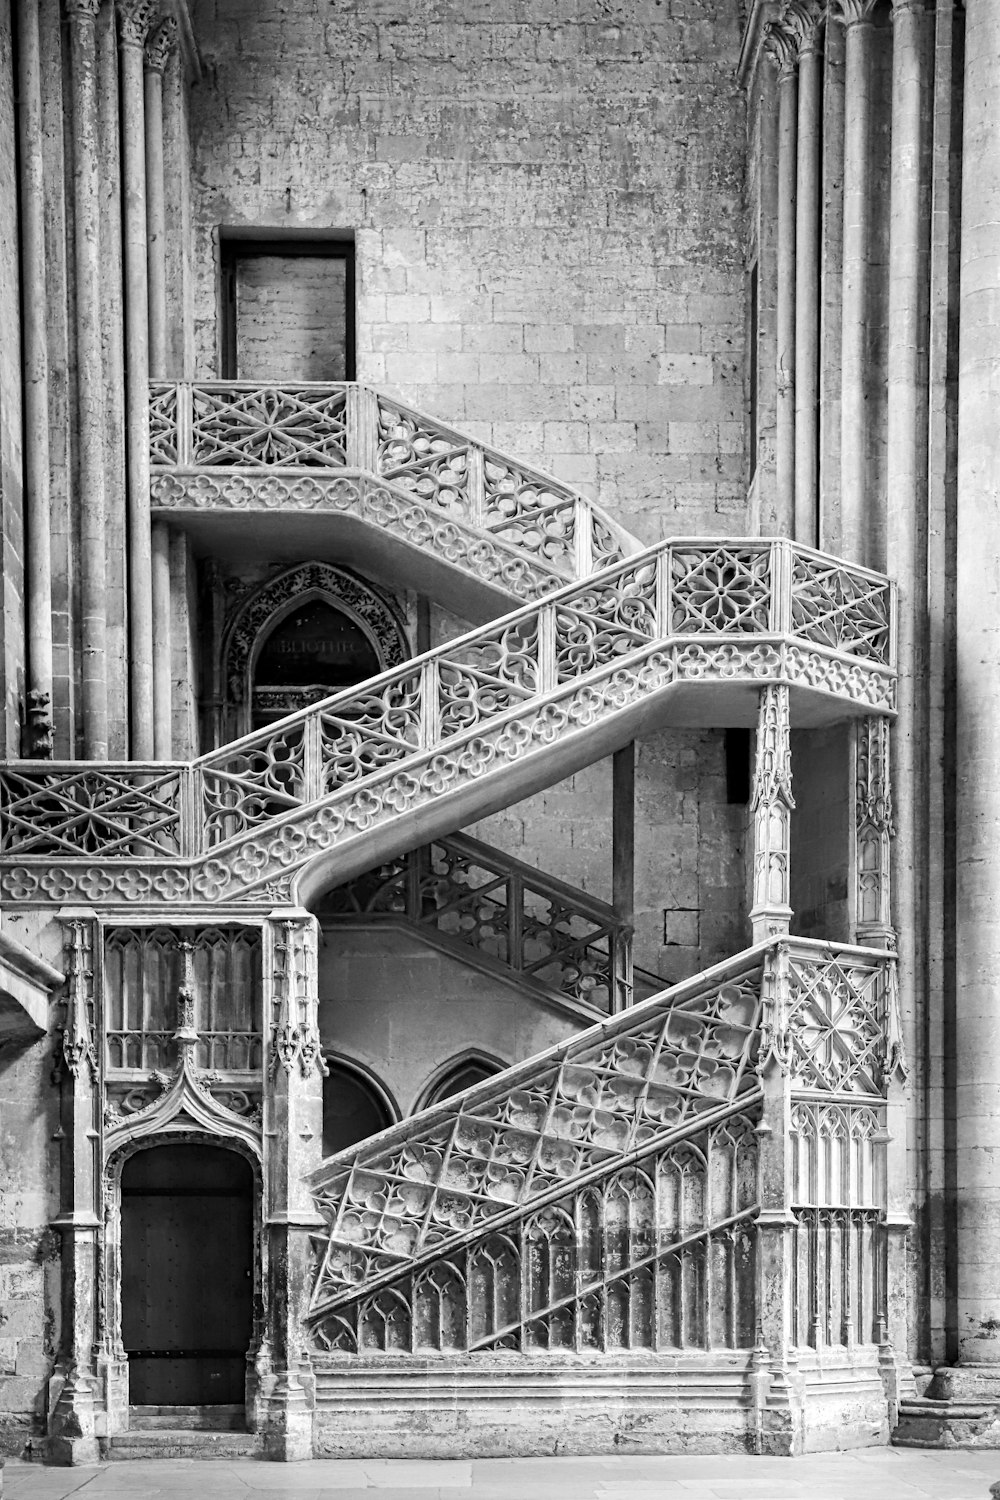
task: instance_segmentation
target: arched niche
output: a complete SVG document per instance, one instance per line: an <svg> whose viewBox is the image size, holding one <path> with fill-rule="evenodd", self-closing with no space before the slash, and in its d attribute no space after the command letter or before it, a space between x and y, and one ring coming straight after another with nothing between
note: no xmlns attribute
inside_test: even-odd
<svg viewBox="0 0 1000 1500"><path fill-rule="evenodd" d="M422 1091L414 1108L414 1113L431 1107L503 1071L508 1066L503 1061L477 1049L470 1049L453 1057L436 1069Z"/></svg>
<svg viewBox="0 0 1000 1500"><path fill-rule="evenodd" d="M244 601L226 632L223 645L222 678L226 700L225 737L233 739L407 660L411 653L403 620L394 605L373 586L347 570L325 563L305 563L286 569L259 587Z"/></svg>
<svg viewBox="0 0 1000 1500"><path fill-rule="evenodd" d="M353 1146L397 1122L400 1117L399 1109L389 1092L375 1076L359 1065L331 1054L326 1054L327 1074L323 1081L323 1158Z"/></svg>

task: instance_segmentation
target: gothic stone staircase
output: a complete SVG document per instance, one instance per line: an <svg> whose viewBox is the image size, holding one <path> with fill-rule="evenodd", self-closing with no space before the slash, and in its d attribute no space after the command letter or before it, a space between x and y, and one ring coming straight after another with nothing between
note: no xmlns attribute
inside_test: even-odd
<svg viewBox="0 0 1000 1500"><path fill-rule="evenodd" d="M885 1169L900 1059L891 956L786 938L757 946L327 1163L311 1178L321 1216L306 1343L290 1312L279 1342L315 1369L314 1442L326 1451L416 1452L508 1451L504 1433L517 1426L519 1451L595 1451L686 1446L781 1451L883 1436L897 1404L899 1240ZM191 763L10 763L0 770L0 898L30 908L98 908L114 921L190 922L190 913L264 925L265 1072L287 1091L316 1072L318 1052L302 905L399 861L418 845L455 849L458 829L663 725L755 724L777 694L800 726L893 711L894 595L886 578L782 540L676 540L643 550L585 499L372 391L176 386L153 392L153 507L205 536L231 535L231 517L251 518L248 538L281 536L301 556L295 513L339 515L359 562L396 558L416 588L458 590L467 616L490 621L463 637ZM103 1120L102 1160L136 1139L196 1119L255 1148L262 1126L190 1059L160 1094L121 1076L121 1105ZM85 919L75 917L65 1055L86 1115L98 1074ZM302 1215L290 1112L283 1212ZM276 1129L278 1103L249 1072L241 1081ZM260 1374L265 1447L269 1407L287 1372ZM627 1000L611 961L605 963L609 1009ZM465 841L461 858L491 858Z"/></svg>

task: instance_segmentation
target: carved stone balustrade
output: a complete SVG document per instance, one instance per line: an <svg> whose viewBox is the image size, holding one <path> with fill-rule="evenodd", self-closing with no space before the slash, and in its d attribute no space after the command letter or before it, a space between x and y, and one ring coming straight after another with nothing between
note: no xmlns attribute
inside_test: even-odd
<svg viewBox="0 0 1000 1500"><path fill-rule="evenodd" d="M893 1178L900 1148L887 1126L899 1064L894 957L874 951L786 937L764 943L326 1161L310 1180L325 1226L316 1238L316 1267L309 1313L317 1389L315 1452L360 1453L376 1427L382 1452L462 1453L472 1441L448 1416L456 1407L469 1415L477 1453L503 1452L503 1421L514 1408L540 1446L562 1433L572 1451L611 1451L624 1432L639 1451L663 1451L709 1439L721 1421L749 1451L796 1451L806 1443L811 1410L840 1413L845 1425L887 1425L889 1377L902 1329L893 1309ZM628 1412L609 1402L610 1383L628 1378Z"/></svg>
<svg viewBox="0 0 1000 1500"><path fill-rule="evenodd" d="M519 983L583 1021L624 1009L632 1001L631 931L608 905L467 835L453 835L409 852L329 893L317 911L323 927L402 923L445 951Z"/></svg>
<svg viewBox="0 0 1000 1500"><path fill-rule="evenodd" d="M217 381L203 384L155 384L150 387L151 501L155 513L194 532L227 520L266 530L269 548L295 536L298 553L313 552L337 519L337 556L343 561L345 533L355 561L385 564L402 550L409 577L431 585L447 573L449 596L474 619L488 617L517 601L538 598L569 578L582 578L638 550L640 544L598 506L568 486L470 438L383 393L356 384L296 384L273 386Z"/></svg>
<svg viewBox="0 0 1000 1500"><path fill-rule="evenodd" d="M790 722L812 725L894 711L894 589L885 577L782 540L663 542L629 559L188 764L8 762L0 771L0 898L22 902L303 902L426 839L445 834L573 773L648 731L670 724L756 723L761 689L787 687Z"/></svg>

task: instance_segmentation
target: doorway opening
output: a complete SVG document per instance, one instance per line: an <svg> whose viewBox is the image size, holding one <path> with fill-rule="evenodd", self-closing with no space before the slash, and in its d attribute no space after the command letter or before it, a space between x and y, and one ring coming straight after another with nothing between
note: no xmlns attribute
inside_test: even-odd
<svg viewBox="0 0 1000 1500"><path fill-rule="evenodd" d="M375 675L382 670L379 655L368 633L347 613L324 599L310 598L278 622L259 648L254 671L252 728L263 728L276 720Z"/></svg>
<svg viewBox="0 0 1000 1500"><path fill-rule="evenodd" d="M254 1174L250 1163L236 1152L220 1147L186 1143L147 1147L128 1159L123 1166L121 1240L122 1336L129 1363L129 1399L132 1406L242 1405L245 1399L246 1358L253 1334Z"/></svg>
<svg viewBox="0 0 1000 1500"><path fill-rule="evenodd" d="M340 382L355 379L355 276L354 245L350 240L230 237L223 232L220 244L222 290L220 354L222 379L229 380L300 383L305 381Z"/></svg>

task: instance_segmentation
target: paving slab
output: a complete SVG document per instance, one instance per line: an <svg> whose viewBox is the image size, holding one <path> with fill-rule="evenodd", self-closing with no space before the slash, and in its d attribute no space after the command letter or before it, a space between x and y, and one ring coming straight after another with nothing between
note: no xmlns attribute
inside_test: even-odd
<svg viewBox="0 0 1000 1500"><path fill-rule="evenodd" d="M599 1455L592 1457L462 1460L335 1460L283 1465L245 1459L202 1462L193 1459L123 1461L73 1470L10 1462L5 1471L4 1500L235 1500L284 1500L298 1493L312 1500L989 1500L989 1486L1000 1479L1000 1452L869 1449L796 1458L754 1458L743 1455L699 1456Z"/></svg>

